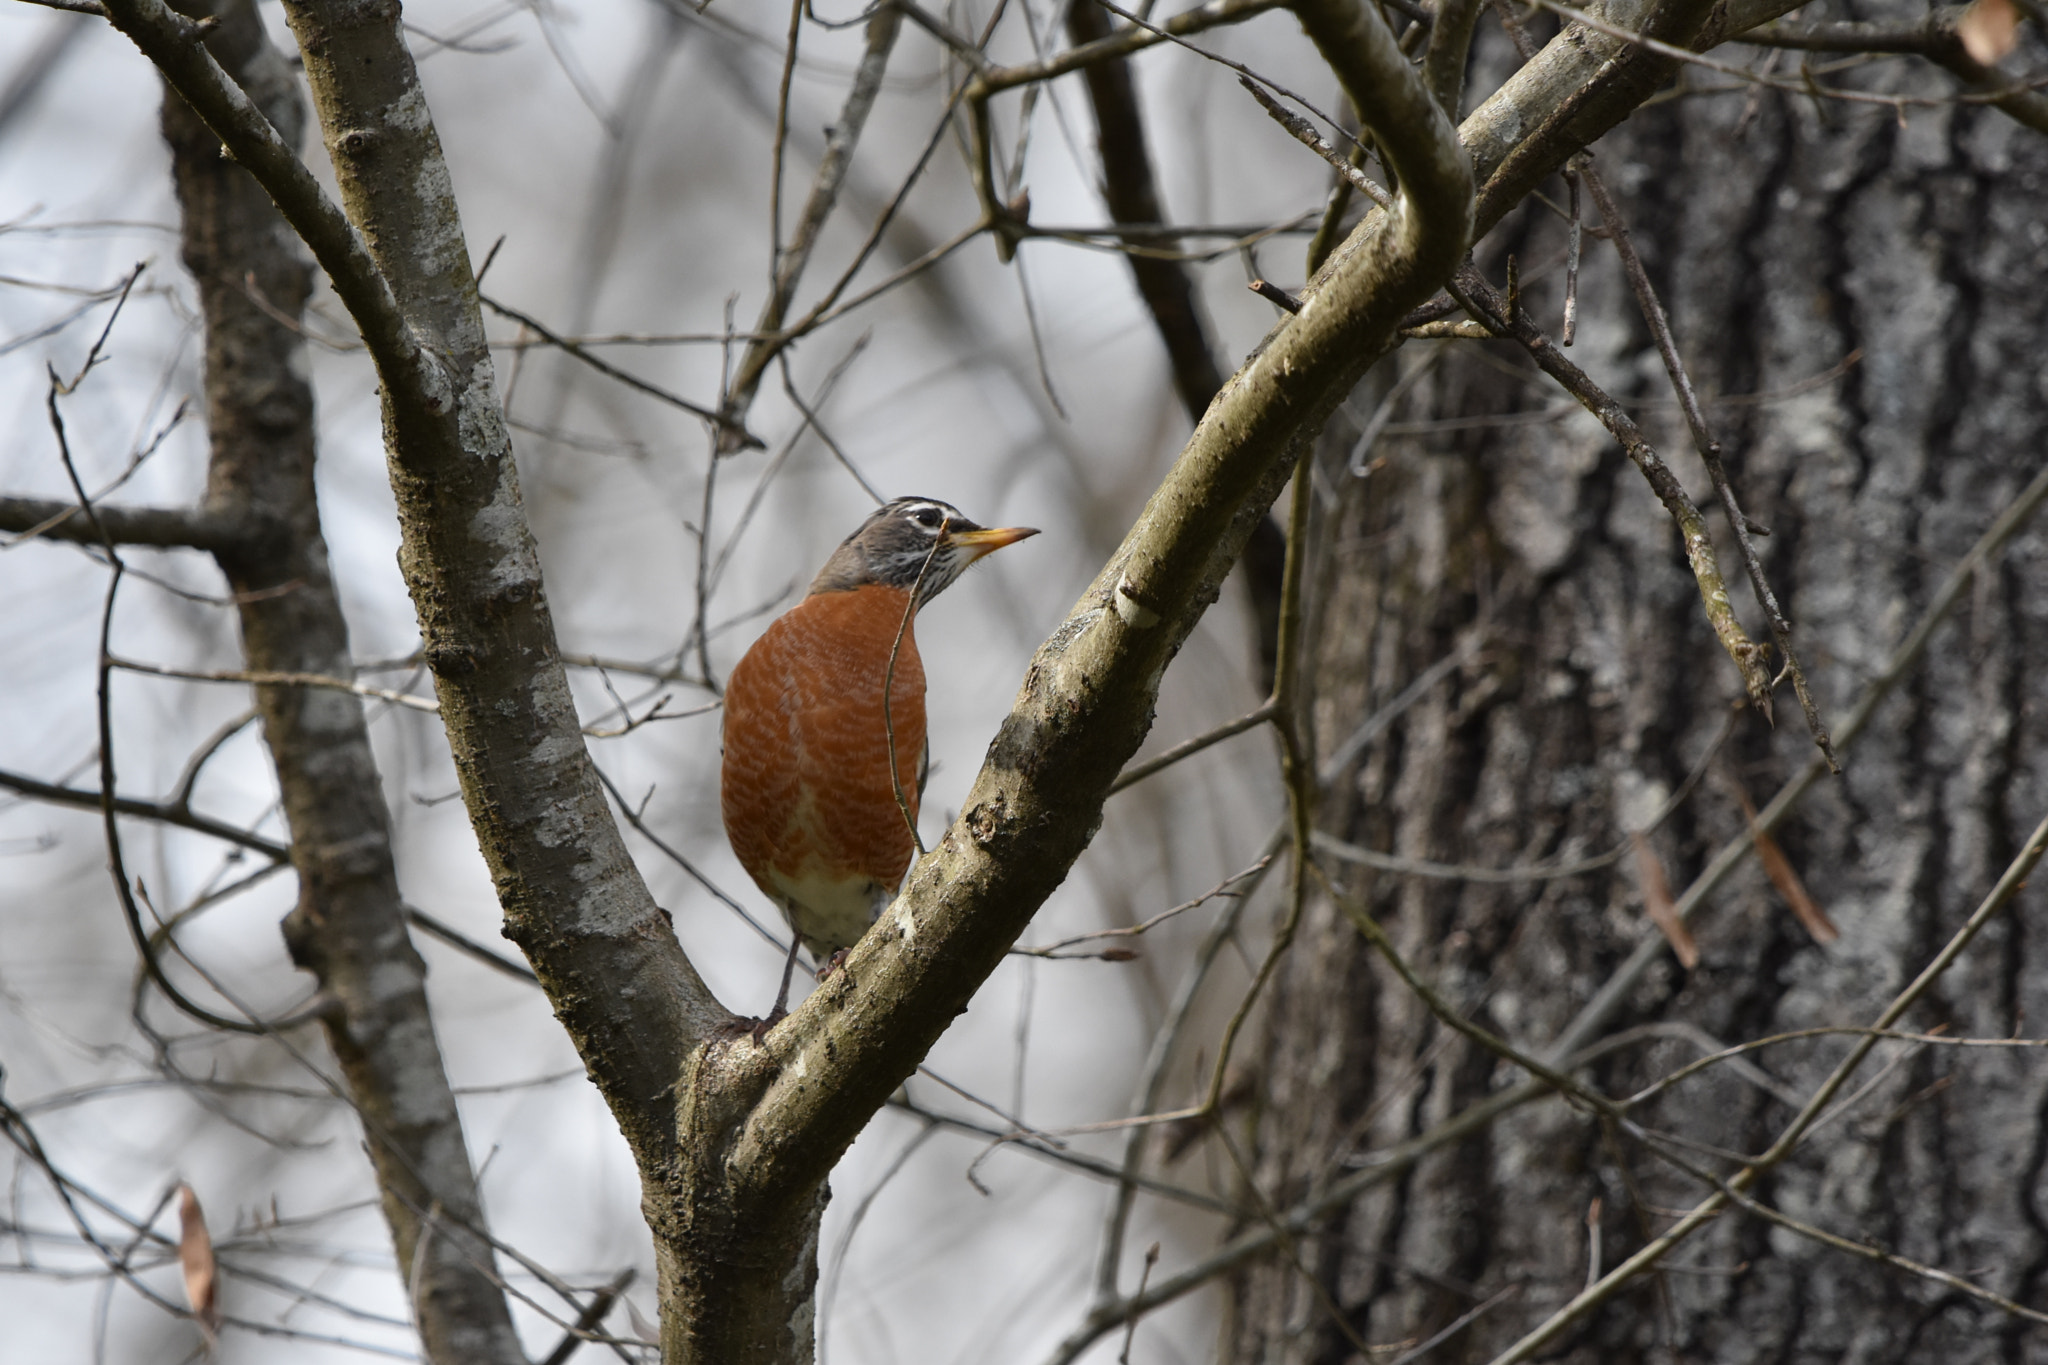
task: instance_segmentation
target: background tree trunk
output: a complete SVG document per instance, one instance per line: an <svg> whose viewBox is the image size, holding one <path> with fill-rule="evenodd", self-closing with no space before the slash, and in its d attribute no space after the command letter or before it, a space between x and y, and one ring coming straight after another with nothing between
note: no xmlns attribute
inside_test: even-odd
<svg viewBox="0 0 2048 1365"><path fill-rule="evenodd" d="M1760 545L1829 719L1839 722L1966 550L2040 467L2048 404L2039 357L2048 297L2008 284L2048 250L2048 143L1984 107L1894 110L1738 92L1647 107L1596 149L1704 394L1760 396L1709 410L1747 513L1772 531ZM1583 414L1535 424L1427 425L1560 403L1512 346L1456 341L1412 345L1382 369L1412 370L1432 344L1451 348L1395 414L1368 478L1346 476L1344 432L1332 431L1316 670L1323 754L1473 630L1486 645L1366 751L1319 815L1322 829L1399 856L1500 867L1593 856L1624 843L1706 761L1701 783L1649 837L1677 889L1744 826L1738 788L1760 805L1813 754L1787 687L1775 730L1746 710L1708 762L1741 684L1705 626L1672 529L1620 449ZM1972 910L2048 805L2048 743L2031 717L2048 671L2042 535L2023 531L1935 635L1927 657L1780 831L1780 843L1842 937L1816 944L1751 860L1693 918L1702 958L1691 972L1666 955L1611 1028L1656 1024L1581 1072L1608 1095L1625 1096L1716 1046L1813 1026L1866 1024ZM1521 1287L1430 1358L1486 1361L1587 1283L1593 1207L1606 1271L1706 1190L1573 1108L1546 1098L1354 1200L1293 1250L1367 1342L1422 1341L1510 1284ZM1854 1083L1883 1078L1756 1191L1785 1212L2038 1304L2048 1260L2048 1079L2030 1051L1928 1047L1874 1058ZM2048 1360L2048 1334L1932 1284L1729 1213L1547 1354L1574 1360ZM1317 901L1275 985L1254 1132L1261 1189L1284 1207L1521 1076L1437 1024L1330 903ZM1349 867L1342 874L1422 973L1479 1022L1532 1049L1548 1043L1647 934L1633 856L1583 876L1516 884L1445 881ZM1766 1077L1714 1068L1636 1112L1644 1125L1730 1150L1761 1151L1849 1044L1836 1036L1782 1044L1754 1055ZM1703 507L1712 498L1611 247L1589 238L1576 361L1627 399ZM2020 1031L2048 992L2036 892L1999 917L1902 1027L1997 1039ZM1227 1360L1337 1363L1358 1355L1286 1256L1269 1257L1236 1280ZM1512 239L1536 321L1557 336L1561 281L1562 223L1539 208ZM1763 640L1723 518L1710 512L1737 607ZM1937 79L1921 69L1886 88L1917 94Z"/></svg>

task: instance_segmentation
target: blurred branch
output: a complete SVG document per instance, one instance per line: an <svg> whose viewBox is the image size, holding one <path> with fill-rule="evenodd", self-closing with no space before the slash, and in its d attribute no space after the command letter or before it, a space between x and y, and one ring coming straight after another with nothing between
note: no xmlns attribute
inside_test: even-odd
<svg viewBox="0 0 2048 1365"><path fill-rule="evenodd" d="M1137 224L1163 224L1167 219L1155 183L1133 71L1128 58L1114 55L1083 67L1084 82L1095 113L1104 200L1113 220L1127 227L1121 238L1133 247L1156 244ZM1192 421L1198 421L1223 382L1202 317L1193 279L1181 262L1132 254L1127 258L1139 293L1166 348L1176 389ZM1093 0L1077 0L1067 10L1068 32L1077 49L1111 37L1108 16Z"/></svg>
<svg viewBox="0 0 2048 1365"><path fill-rule="evenodd" d="M116 814L140 817L195 831L260 853L278 862L289 861L289 846L192 812L183 802L160 802L116 796L111 803ZM30 799L74 808L100 810L104 799L99 791L66 787L0 769L0 786L15 791Z"/></svg>
<svg viewBox="0 0 2048 1365"><path fill-rule="evenodd" d="M1198 33L1210 28L1239 22L1285 5L1285 0L1211 0L1207 3L1179 13L1153 27L1127 25L1102 38L1071 48L1055 57L1019 66L994 68L980 75L969 93L969 101L977 101L1018 86L1043 82L1104 61L1119 59L1171 39Z"/></svg>
<svg viewBox="0 0 2048 1365"><path fill-rule="evenodd" d="M229 551L258 532L257 525L210 508L161 508L106 506L95 502L94 509L104 534L116 544L192 548L210 551ZM20 540L35 538L90 544L101 544L101 534L90 526L76 503L21 497L0 497L0 530L20 533Z"/></svg>
<svg viewBox="0 0 2048 1365"><path fill-rule="evenodd" d="M735 434L743 431L745 418L769 365L782 353L792 338L779 333L823 228L838 201L856 149L879 91L901 26L902 11L892 4L876 6L866 28L866 47L837 120L833 123L806 203L790 242L771 263L771 290L754 329L755 337L742 355L719 411L725 424L720 433L720 452L739 449Z"/></svg>
<svg viewBox="0 0 2048 1365"><path fill-rule="evenodd" d="M537 985L539 980L528 967L497 952L458 931L437 917L408 904L401 907L409 924L476 961L514 979Z"/></svg>
<svg viewBox="0 0 2048 1365"><path fill-rule="evenodd" d="M96 0L25 0L26 3L70 13L103 18L107 17L107 10Z"/></svg>
<svg viewBox="0 0 2048 1365"><path fill-rule="evenodd" d="M1669 80L1677 61L1621 36L1573 21L1460 123L1460 139L1472 160L1480 184L1475 211L1475 240L1487 232L1573 155L1595 141ZM1727 32L1764 21L1797 6L1797 0L1748 0L1725 6L1717 0L1617 0L1606 7L1607 17L1636 34L1676 47L1709 46Z"/></svg>
<svg viewBox="0 0 2048 1365"><path fill-rule="evenodd" d="M2016 1318L2048 1325L2048 1314L1983 1288L1962 1277L1869 1244L1847 1238L1792 1217L1750 1196L1729 1181L1718 1181L1721 1191L1740 1208L1755 1216L1829 1248L1878 1263L1930 1281L1952 1291L1972 1297Z"/></svg>
<svg viewBox="0 0 2048 1365"><path fill-rule="evenodd" d="M1929 54L1931 59L1961 79L1980 97L2023 125L2037 132L2048 134L2048 95L2030 85L2018 85L2005 79L1999 72L1976 61L1962 45L1959 38L1942 44Z"/></svg>
<svg viewBox="0 0 2048 1365"><path fill-rule="evenodd" d="M541 1365L565 1365L578 1349L601 1324L635 1276L635 1271L629 1268L615 1276L611 1282L599 1289L554 1350L542 1360Z"/></svg>
<svg viewBox="0 0 2048 1365"><path fill-rule="evenodd" d="M1011 1128L1003 1129L935 1111L906 1098L892 1099L887 1107L920 1118L948 1130L981 1138L1106 1182L1121 1183L1128 1179L1116 1165L1066 1147L1056 1146L1041 1136ZM1234 1215L1239 1211L1232 1204L1211 1194L1139 1174L1128 1178L1144 1192L1207 1212Z"/></svg>
<svg viewBox="0 0 2048 1365"><path fill-rule="evenodd" d="M490 297L479 294L479 300L484 306L532 331L542 343L556 347L572 358L613 380L664 403L715 424L727 422L719 413L623 370L589 351L584 344L556 333L531 315L513 308ZM760 441L740 427L731 428L735 447L759 447Z"/></svg>
<svg viewBox="0 0 2048 1365"><path fill-rule="evenodd" d="M438 714L439 706L435 699L358 683L348 678L321 673L257 669L204 671L180 669L117 657L112 663L117 669L142 675L194 681L245 683L260 688L313 688L341 692L430 714Z"/></svg>
<svg viewBox="0 0 2048 1365"><path fill-rule="evenodd" d="M1701 55L1551 0L1530 1L1559 15L1672 60L1709 69L1751 85L1809 97L1885 106L1901 111L1909 107L1937 107L1978 102L1999 107L2023 124L2041 129L2048 114L2048 99L2036 90L2048 77L2017 83L2005 82L1994 69L1976 62L1957 37L1953 45L1933 44L1929 57L1962 77L1974 88L1970 94L1937 97L1896 95L1820 84L1809 73L1796 80L1776 78L1744 66Z"/></svg>
<svg viewBox="0 0 2048 1365"><path fill-rule="evenodd" d="M1097 123L1103 199L1112 218L1126 229L1120 236L1139 294L1166 349L1176 390L1191 423L1199 423L1224 381L1203 316L1196 282L1186 263L1153 253L1165 242L1158 229L1167 219L1155 182L1132 65L1127 55L1106 55L1081 67ZM1278 523L1268 516L1260 522L1242 558L1257 634L1259 686L1272 690L1285 544ZM1073 0L1066 13L1075 51L1102 50L1114 39L1105 10L1093 0Z"/></svg>
<svg viewBox="0 0 2048 1365"><path fill-rule="evenodd" d="M1245 715L1174 746L1144 763L1135 764L1120 773L1110 788L1109 794L1113 795L1208 748L1217 743L1254 728L1273 718L1277 704L1270 700Z"/></svg>
<svg viewBox="0 0 2048 1365"><path fill-rule="evenodd" d="M1746 29L1735 36L1735 41L1756 46L1848 53L1898 53L1930 56L1955 38L1956 24L1968 7L1961 4L1937 7L1914 21L1836 22L1801 23L1780 20Z"/></svg>
<svg viewBox="0 0 2048 1365"><path fill-rule="evenodd" d="M1458 117L1473 34L1482 0L1440 0L1438 11L1434 16L1423 61L1423 78L1447 116L1455 121Z"/></svg>

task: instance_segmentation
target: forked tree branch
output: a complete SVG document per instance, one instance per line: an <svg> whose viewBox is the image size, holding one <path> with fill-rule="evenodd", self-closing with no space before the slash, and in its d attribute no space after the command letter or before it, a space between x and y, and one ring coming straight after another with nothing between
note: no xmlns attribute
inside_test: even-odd
<svg viewBox="0 0 2048 1365"><path fill-rule="evenodd" d="M319 979L322 1024L362 1130L399 1263L409 1267L413 1315L425 1357L439 1365L523 1365L425 990L426 969L408 937L383 791L359 698L272 682L254 688L265 741L274 761L301 895L283 930L295 961ZM198 286L205 322L205 393L210 449L206 501L194 520L265 528L210 547L234 591L246 661L261 676L352 672L346 624L322 538L316 491L313 399L297 321L313 283L305 255L257 183L219 153L220 141L174 93L166 92L163 119L182 215L182 255ZM297 87L250 0L216 0L207 43L294 144L305 119Z"/></svg>
<svg viewBox="0 0 2048 1365"><path fill-rule="evenodd" d="M679 1048L710 1035L727 1017L682 954L626 852L580 737L521 503L452 188L394 7L314 3L289 9L350 217L344 217L265 119L158 0L116 0L110 12L244 167L253 172L326 270L359 326L382 381L386 432L404 539L402 555L459 773L514 936L534 961L636 1151L657 1164L675 1145L667 1093Z"/></svg>

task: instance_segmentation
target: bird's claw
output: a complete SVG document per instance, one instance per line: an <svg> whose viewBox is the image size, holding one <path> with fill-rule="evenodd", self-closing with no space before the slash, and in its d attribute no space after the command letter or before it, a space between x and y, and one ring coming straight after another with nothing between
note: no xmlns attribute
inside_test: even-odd
<svg viewBox="0 0 2048 1365"><path fill-rule="evenodd" d="M757 1048L764 1046L767 1033L777 1024L787 1017L787 1010L778 1006L765 1017L734 1016L721 1026L717 1036L722 1040L736 1040L742 1037L750 1037Z"/></svg>

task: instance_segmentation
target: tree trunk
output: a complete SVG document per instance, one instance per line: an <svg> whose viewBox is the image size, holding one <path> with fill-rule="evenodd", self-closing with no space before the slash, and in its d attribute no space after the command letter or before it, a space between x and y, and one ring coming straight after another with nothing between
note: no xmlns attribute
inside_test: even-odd
<svg viewBox="0 0 2048 1365"><path fill-rule="evenodd" d="M1893 109L1760 91L1662 102L1601 143L1595 163L1621 203L1702 393L1758 396L1709 408L1735 484L1828 720L1839 724L1964 553L2040 468L2048 408L2038 349L2048 314L2037 280L2048 236L2048 142L1983 106ZM1777 728L1745 709L1709 758L1743 689L1708 629L1671 525L1622 451L1588 418L1480 426L1468 420L1560 402L1516 347L1457 340L1415 344L1381 368L1412 370L1426 345L1451 348L1397 411L1366 478L1347 476L1334 450L1314 661L1322 754L1474 631L1485 645L1365 751L1319 812L1319 827L1352 844L1406 858L1495 867L1574 861L1626 846L1702 766L1701 781L1647 837L1676 890L1746 828L1741 793L1761 807L1814 753L1788 686L1778 690ZM1752 859L1696 912L1697 967L1664 956L1607 1027L1630 1037L1575 1073L1608 1096L1625 1097L1713 1048L1806 1027L1867 1025L1967 917L2048 807L2048 744L2026 718L2048 679L2043 540L2024 531L1963 595L1924 658L1778 832L1780 845L1841 936L1819 944ZM1612 1267L1712 1191L1632 1139L1551 1097L1522 1107L1361 1195L1234 1283L1227 1360L1332 1363L1359 1358L1352 1340L1419 1343L1512 1286L1430 1359L1487 1361ZM2026 1050L1884 1044L1844 1093L1875 1083L1752 1192L1777 1210L2040 1306L2048 1263L2048 1076ZM1730 1211L1544 1350L1571 1361L2048 1360L2048 1332L1940 1285ZM1327 900L1313 902L1271 1001L1254 1144L1265 1198L1286 1208L1524 1075L1440 1025ZM1324 863L1467 1017L1539 1054L1648 935L1638 860L1630 853L1580 875L1502 885ZM1763 1151L1854 1040L1833 1036L1781 1043L1695 1076L1632 1112L1644 1127L1741 1153ZM1610 245L1589 238L1575 360L1627 400L1702 507L1714 501ZM2048 1002L2048 966L2024 900L1993 923L1899 1027L1995 1040L2026 1031ZM1563 223L1541 209L1503 231L1529 278L1562 254ZM1711 512L1725 574L1754 638L1768 640L1719 511ZM1555 340L1563 272L1551 269L1522 298ZM1940 94L1939 74L1901 66L1886 90ZM1726 1173L1733 1164L1694 1148L1695 1164Z"/></svg>
<svg viewBox="0 0 2048 1365"><path fill-rule="evenodd" d="M275 683L254 689L287 820L301 899L283 927L292 958L320 981L325 1032L364 1135L425 1358L437 1365L509 1365L526 1360L512 1323L455 1102L429 1013L424 964L409 939L383 794L360 700L333 690ZM206 409L211 449L206 510L240 527L240 536L214 553L235 594L246 662L257 673L351 678L354 670L341 603L332 578L315 494L313 401L298 324L312 282L310 262L258 183L222 153L220 141L174 92L167 92L162 117L181 207L183 257L198 287L205 318ZM305 116L288 67L264 38L261 18L247 0L222 0L206 10L216 21L210 48L295 145Z"/></svg>

